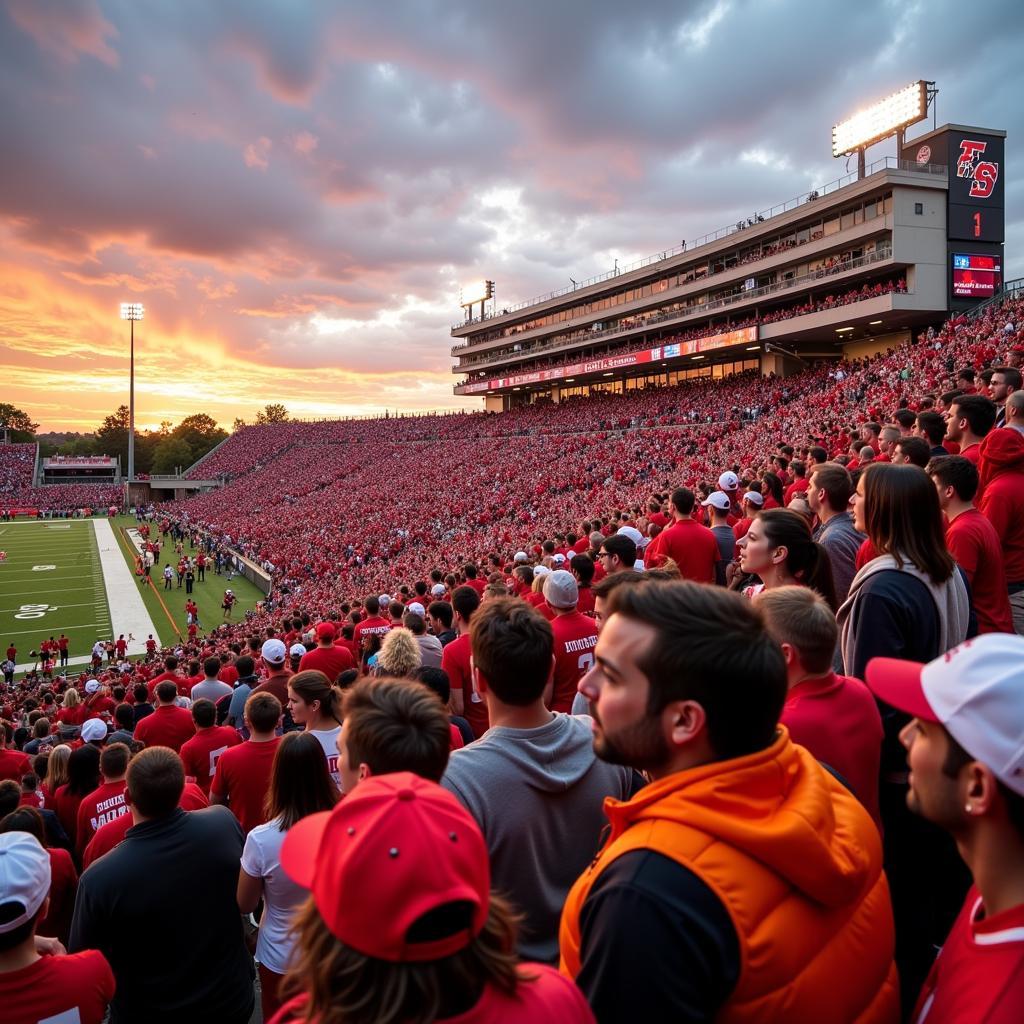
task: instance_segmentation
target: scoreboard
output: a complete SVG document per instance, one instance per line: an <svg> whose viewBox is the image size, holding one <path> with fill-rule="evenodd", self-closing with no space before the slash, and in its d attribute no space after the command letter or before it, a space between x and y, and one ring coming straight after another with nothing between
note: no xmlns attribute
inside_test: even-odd
<svg viewBox="0 0 1024 1024"><path fill-rule="evenodd" d="M973 253L954 253L952 257L952 293L955 298L991 298L1002 284L1001 260L999 256Z"/></svg>

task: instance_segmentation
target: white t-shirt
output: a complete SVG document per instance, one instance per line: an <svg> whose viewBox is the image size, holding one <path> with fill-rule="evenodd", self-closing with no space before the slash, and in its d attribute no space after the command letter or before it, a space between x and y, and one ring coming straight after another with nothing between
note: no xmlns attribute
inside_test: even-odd
<svg viewBox="0 0 1024 1024"><path fill-rule="evenodd" d="M340 778L338 768L338 739L341 729L340 725L332 729L324 730L305 730L312 736L317 739L324 751L329 772L336 785L340 785Z"/></svg>
<svg viewBox="0 0 1024 1024"><path fill-rule="evenodd" d="M290 922L295 911L309 895L308 891L291 881L280 866L280 852L286 833L279 830L279 818L253 828L246 838L241 861L242 870L252 877L263 879L265 909L260 923L255 958L269 970L280 975L286 972L295 938L289 934Z"/></svg>

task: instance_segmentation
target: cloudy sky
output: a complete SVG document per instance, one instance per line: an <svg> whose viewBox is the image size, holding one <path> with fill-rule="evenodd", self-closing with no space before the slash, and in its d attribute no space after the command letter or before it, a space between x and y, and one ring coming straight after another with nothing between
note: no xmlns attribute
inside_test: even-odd
<svg viewBox="0 0 1024 1024"><path fill-rule="evenodd" d="M118 320L119 301L144 301L147 315L136 336L138 421L142 427L205 410L227 426L273 400L302 417L479 406L452 395L449 325L459 320L459 284L494 277L501 303L522 300L691 239L842 175L846 164L830 157L830 126L860 106L920 77L939 82L938 119L1007 129L1007 257L1009 276L1024 276L1024 107L1024 8L1018 2L707 0L506 0L301 3L296 0L0 0L0 351L4 396L49 429L90 429L127 396L127 326ZM895 152L891 142L870 151L869 160Z"/></svg>

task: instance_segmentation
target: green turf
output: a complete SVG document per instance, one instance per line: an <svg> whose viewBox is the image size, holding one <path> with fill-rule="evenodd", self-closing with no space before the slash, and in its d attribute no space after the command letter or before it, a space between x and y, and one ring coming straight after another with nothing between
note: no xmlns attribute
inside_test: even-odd
<svg viewBox="0 0 1024 1024"><path fill-rule="evenodd" d="M92 523L88 520L0 522L0 550L6 551L6 558L0 565L0 641L4 650L11 641L18 650L16 662L31 662L30 651L37 650L41 641L64 632L70 640L69 653L71 657L88 655L97 637L109 637L111 630L110 616Z"/></svg>
<svg viewBox="0 0 1024 1024"><path fill-rule="evenodd" d="M149 612L161 643L168 646L187 634L186 614L184 608L187 597L184 584L178 590L176 578L170 590L163 590L162 570L164 562L177 563L177 556L168 536L161 553L161 563L152 570L152 586L142 587L143 599ZM224 621L221 606L224 590L230 585L237 598L230 621L238 621L244 618L245 611L253 608L264 595L258 588L243 577L237 575L228 583L226 575L218 576L208 566L205 582L195 582L192 596L199 609L201 635ZM126 530L138 527L133 516L118 516L110 522L118 536L120 548L134 575L134 550L127 539ZM186 542L185 553L191 556L197 553ZM159 534L158 527L151 525L151 537ZM167 612L173 620L173 627Z"/></svg>

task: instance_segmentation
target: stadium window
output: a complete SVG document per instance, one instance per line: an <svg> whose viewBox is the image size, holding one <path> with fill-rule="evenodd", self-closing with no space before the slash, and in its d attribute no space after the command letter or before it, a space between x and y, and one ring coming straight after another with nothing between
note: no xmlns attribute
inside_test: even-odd
<svg viewBox="0 0 1024 1024"><path fill-rule="evenodd" d="M795 240L798 245L807 243L810 238L810 230L807 226L798 230L796 234Z"/></svg>
<svg viewBox="0 0 1024 1024"><path fill-rule="evenodd" d="M914 214L918 216L923 215L923 202L915 202L914 207Z"/></svg>
<svg viewBox="0 0 1024 1024"><path fill-rule="evenodd" d="M884 212L887 214L892 212L893 206L893 198L891 193L888 193L884 198Z"/></svg>
<svg viewBox="0 0 1024 1024"><path fill-rule="evenodd" d="M840 230L840 222L838 217L836 217L825 221L824 226L824 234L827 236L836 233Z"/></svg>
<svg viewBox="0 0 1024 1024"><path fill-rule="evenodd" d="M865 218L865 213L863 204L859 204L854 211L854 224L862 224Z"/></svg>
<svg viewBox="0 0 1024 1024"><path fill-rule="evenodd" d="M848 209L841 212L840 225L841 230L845 230L853 226L854 222L854 213L853 209Z"/></svg>

